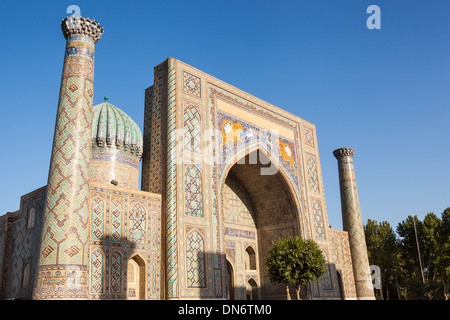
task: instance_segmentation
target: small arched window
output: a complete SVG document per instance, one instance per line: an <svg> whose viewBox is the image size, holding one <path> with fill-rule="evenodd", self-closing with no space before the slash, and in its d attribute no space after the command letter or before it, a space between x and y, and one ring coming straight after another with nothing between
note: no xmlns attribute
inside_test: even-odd
<svg viewBox="0 0 450 320"><path fill-rule="evenodd" d="M23 269L22 287L23 288L28 288L29 286L30 277L31 267L29 263L25 263L25 265Z"/></svg>
<svg viewBox="0 0 450 320"><path fill-rule="evenodd" d="M245 269L248 270L256 270L256 255L254 250L250 245L246 250L245 265Z"/></svg>

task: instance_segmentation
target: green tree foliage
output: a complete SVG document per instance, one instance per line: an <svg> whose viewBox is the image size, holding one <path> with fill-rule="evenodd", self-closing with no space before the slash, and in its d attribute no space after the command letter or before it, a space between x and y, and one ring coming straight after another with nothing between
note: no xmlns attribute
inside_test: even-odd
<svg viewBox="0 0 450 320"><path fill-rule="evenodd" d="M396 227L396 235L389 224L385 221L378 223L369 219L365 227L366 240L370 264L378 265L381 269L382 287L379 291L380 299L390 299L394 298L403 299L449 299L450 277L450 208L446 208L440 218L433 213L427 213L422 222L415 216L410 215Z"/></svg>
<svg viewBox="0 0 450 320"><path fill-rule="evenodd" d="M398 279L404 269L399 255L398 254L398 245L395 233L389 223L385 221L379 223L369 219L365 227L366 242L369 260L371 265L376 265L380 268L381 274L381 286L379 289L379 295L381 299L388 299L393 287L398 291ZM387 285L384 288L383 284Z"/></svg>
<svg viewBox="0 0 450 320"><path fill-rule="evenodd" d="M286 238L278 240L270 251L266 260L270 281L285 284L286 287L287 299L290 300L289 288L289 284L293 284L296 290L297 299L300 300L300 292L301 286L306 284L310 281L315 281L325 273L326 268L325 264L326 262L321 250L317 244L312 240L304 240L297 236L292 238Z"/></svg>

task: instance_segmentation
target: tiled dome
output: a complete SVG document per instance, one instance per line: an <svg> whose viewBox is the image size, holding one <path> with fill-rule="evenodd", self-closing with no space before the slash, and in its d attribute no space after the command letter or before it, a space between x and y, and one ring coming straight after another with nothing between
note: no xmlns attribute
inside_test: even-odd
<svg viewBox="0 0 450 320"><path fill-rule="evenodd" d="M106 101L107 97L104 102L93 107L92 143L98 147L117 148L131 153L140 159L142 155L143 143L143 139L141 131L138 126L128 115L118 108Z"/></svg>

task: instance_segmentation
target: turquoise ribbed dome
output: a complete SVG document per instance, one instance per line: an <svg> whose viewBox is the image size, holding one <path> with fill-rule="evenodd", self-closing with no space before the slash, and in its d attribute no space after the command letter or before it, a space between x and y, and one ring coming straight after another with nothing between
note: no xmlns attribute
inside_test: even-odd
<svg viewBox="0 0 450 320"><path fill-rule="evenodd" d="M141 131L138 126L128 115L118 108L106 101L93 107L93 116L92 139L93 145L100 147L115 148L126 151L141 158L143 146L143 139Z"/></svg>

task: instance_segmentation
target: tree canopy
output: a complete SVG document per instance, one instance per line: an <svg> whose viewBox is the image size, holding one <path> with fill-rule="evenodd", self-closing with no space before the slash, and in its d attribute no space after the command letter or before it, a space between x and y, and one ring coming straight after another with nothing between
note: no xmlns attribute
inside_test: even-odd
<svg viewBox="0 0 450 320"><path fill-rule="evenodd" d="M410 215L396 227L397 236L387 221L378 223L369 219L365 227L366 241L370 265L379 265L381 271L382 285L378 292L379 299L449 299L450 271L450 208L446 208L440 218L433 213L427 213L422 222L415 216Z"/></svg>
<svg viewBox="0 0 450 320"><path fill-rule="evenodd" d="M289 288L289 283L295 286L297 298L300 300L300 294L301 286L306 284L310 281L314 281L319 278L325 273L326 267L326 262L321 250L314 240L305 240L297 236L290 238L285 238L278 240L270 251L266 261L266 265L268 269L269 277L272 282L281 283L286 284L287 299L290 299Z"/></svg>

